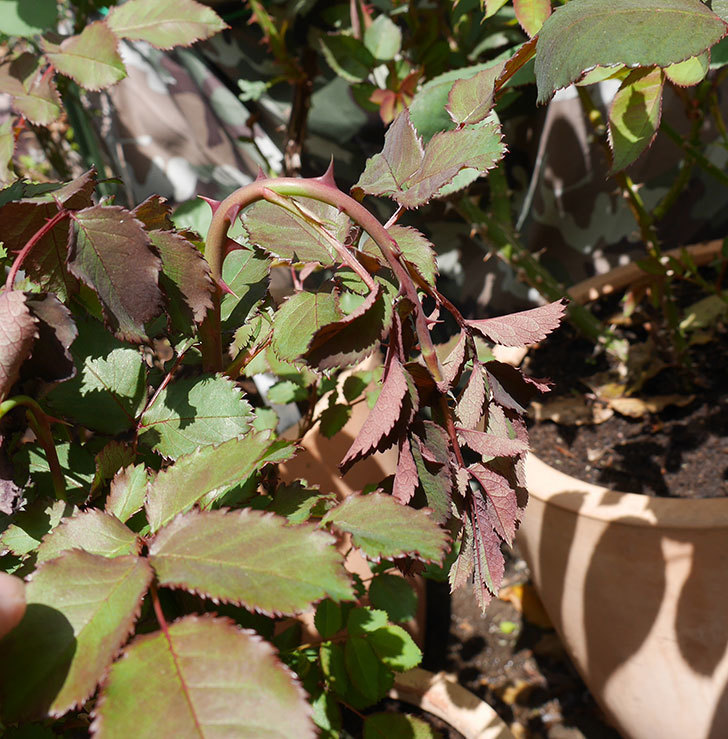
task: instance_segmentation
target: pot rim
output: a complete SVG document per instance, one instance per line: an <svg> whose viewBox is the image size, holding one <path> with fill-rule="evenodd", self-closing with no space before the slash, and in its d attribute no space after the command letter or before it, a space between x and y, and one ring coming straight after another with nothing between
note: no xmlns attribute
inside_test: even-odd
<svg viewBox="0 0 728 739"><path fill-rule="evenodd" d="M537 500L590 519L629 526L680 529L702 529L728 527L728 497L702 498L664 498L635 493L622 492L589 483L564 473L543 462L533 452L526 456L525 466L528 494Z"/></svg>

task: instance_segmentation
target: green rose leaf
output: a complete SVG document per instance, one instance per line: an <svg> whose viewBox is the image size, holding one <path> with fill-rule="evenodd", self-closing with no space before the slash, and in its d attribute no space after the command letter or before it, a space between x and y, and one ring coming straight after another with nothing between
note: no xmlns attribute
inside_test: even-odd
<svg viewBox="0 0 728 739"><path fill-rule="evenodd" d="M300 358L308 348L315 333L321 327L338 321L341 317L334 295L330 293L322 292L318 293L300 292L290 297L279 307L274 316L272 347L277 356L283 360L294 361Z"/></svg>
<svg viewBox="0 0 728 739"><path fill-rule="evenodd" d="M0 33L9 36L16 36L30 38L54 27L58 16L58 9L56 0L0 0Z"/></svg>
<svg viewBox="0 0 728 739"><path fill-rule="evenodd" d="M613 155L612 172L619 171L635 161L651 144L658 130L661 115L664 74L660 68L634 70L624 81L613 100L609 113L609 141Z"/></svg>
<svg viewBox="0 0 728 739"><path fill-rule="evenodd" d="M139 432L145 442L165 457L175 459L202 446L223 442L241 435L247 431L252 418L251 406L243 397L240 389L229 379L220 375L187 378L171 383L160 392L155 402L142 416Z"/></svg>
<svg viewBox="0 0 728 739"><path fill-rule="evenodd" d="M538 36L535 67L539 102L546 102L556 90L568 86L592 67L614 65L666 67L703 53L725 36L728 26L700 0L612 0L608 3L598 0L573 0L558 8L545 22Z"/></svg>
<svg viewBox="0 0 728 739"><path fill-rule="evenodd" d="M126 69L117 48L119 41L104 21L90 23L80 34L65 39L59 46L43 38L42 46L48 60L58 72L71 78L86 89L94 91L108 87L126 77Z"/></svg>
<svg viewBox="0 0 728 739"><path fill-rule="evenodd" d="M312 739L315 735L310 709L303 691L288 669L279 661L272 646L255 635L245 632L228 620L208 617L188 616L171 625L167 634L156 632L137 637L113 666L103 688L92 730L98 739L156 735L163 726L164 735L172 737L227 736L260 736L261 732L274 736ZM140 712L140 701L156 709ZM150 681L149 664L154 664L154 679ZM139 685L145 688L140 696Z"/></svg>
<svg viewBox="0 0 728 739"><path fill-rule="evenodd" d="M367 27L364 33L364 45L376 60L390 61L400 52L402 41L402 32L395 22L386 14L381 14Z"/></svg>
<svg viewBox="0 0 728 739"><path fill-rule="evenodd" d="M90 509L66 519L44 538L37 552L37 562L39 563L56 558L65 551L76 548L97 555L111 558L139 553L140 542L135 534L115 517L97 509Z"/></svg>
<svg viewBox="0 0 728 739"><path fill-rule="evenodd" d="M403 577L386 573L380 573L373 578L370 585L369 596L370 602L375 608L384 610L388 615L389 620L393 622L403 622L414 618L417 610L417 597L411 584Z"/></svg>
<svg viewBox="0 0 728 739"><path fill-rule="evenodd" d="M324 266L332 266L336 258L336 251L330 242L324 237L319 229L302 215L295 214L275 204L261 201L255 204L244 213L244 224L250 242L256 244L268 253L280 258L306 263L317 262ZM342 243L346 240L351 221L347 215L330 205L307 198L292 198L293 202L301 205L333 238Z"/></svg>
<svg viewBox="0 0 728 739"><path fill-rule="evenodd" d="M319 39L319 44L325 59L334 72L349 83L356 83L364 81L368 76L370 72L377 64L375 58L363 42L351 36L343 34L320 34Z"/></svg>
<svg viewBox="0 0 728 739"><path fill-rule="evenodd" d="M152 572L146 560L131 556L108 558L72 549L39 567L26 589L27 609L23 620L0 644L0 661L5 665L22 665L22 669L0 671L0 692L3 720L11 723L27 717L60 716L88 699L133 627L145 592L152 578Z"/></svg>
<svg viewBox="0 0 728 739"><path fill-rule="evenodd" d="M159 532L150 546L150 560L161 584L184 588L214 598L271 614L293 614L303 611L313 603L327 596L340 601L354 596L333 537L308 525L290 526L284 518L249 509L237 511L192 512L179 517Z"/></svg>
<svg viewBox="0 0 728 739"><path fill-rule="evenodd" d="M118 37L134 41L144 41L159 49L170 49L177 46L188 46L197 41L209 38L229 26L210 8L193 0L156 0L152 4L146 0L129 0L122 5L112 8L106 19L107 24Z"/></svg>
<svg viewBox="0 0 728 739"><path fill-rule="evenodd" d="M387 666L397 671L406 671L419 665L422 659L422 653L408 633L400 626L389 624L375 630L369 635L368 640L378 658Z"/></svg>
<svg viewBox="0 0 728 739"><path fill-rule="evenodd" d="M426 510L416 510L398 503L390 496L377 493L367 496L357 495L349 497L323 517L322 525L330 524L337 529L351 534L355 546L360 547L368 557L387 558L409 555L425 561L441 561L448 545L447 533L434 522Z"/></svg>
<svg viewBox="0 0 728 739"><path fill-rule="evenodd" d="M148 475L144 464L133 466L129 466L117 473L111 482L110 491L106 501L105 509L107 513L111 514L124 523L143 507L147 489Z"/></svg>
<svg viewBox="0 0 728 739"><path fill-rule="evenodd" d="M385 736L389 739L438 739L439 733L431 726L423 720L408 714L387 712L368 715L365 721L363 739L380 739Z"/></svg>
<svg viewBox="0 0 728 739"><path fill-rule="evenodd" d="M175 464L162 471L148 485L146 508L151 530L154 532L203 498L217 492L221 493L233 486L245 482L249 476L269 462L273 463L285 461L293 455L294 447L292 443L280 441L271 441L269 432L249 432L245 437L233 439L216 446L206 446L192 453L179 458Z"/></svg>
<svg viewBox="0 0 728 739"><path fill-rule="evenodd" d="M27 51L16 58L0 65L0 90L13 95L13 106L16 111L38 125L48 125L60 117L62 104L52 76L44 74L42 61Z"/></svg>
<svg viewBox="0 0 728 739"><path fill-rule="evenodd" d="M72 345L70 350L77 369L76 377L57 386L47 397L49 409L55 413L76 421L87 428L108 434L117 434L130 428L146 403L146 374L142 357L138 349L116 339L95 320L77 321L79 335Z"/></svg>

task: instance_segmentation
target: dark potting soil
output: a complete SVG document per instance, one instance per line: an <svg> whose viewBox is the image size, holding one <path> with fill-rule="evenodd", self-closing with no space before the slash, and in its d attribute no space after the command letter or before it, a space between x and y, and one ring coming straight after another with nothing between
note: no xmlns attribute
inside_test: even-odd
<svg viewBox="0 0 728 739"><path fill-rule="evenodd" d="M663 370L645 384L642 395L694 395L695 399L685 406L669 405L661 411L635 419L616 413L604 423L578 426L548 421L530 422L530 446L537 456L555 468L589 482L604 485L616 490L662 496L687 497L717 497L728 495L728 327L719 325L713 342L692 348L693 366L689 389L685 391L684 381L672 367ZM549 377L554 384L552 392L543 397L545 403L553 397L573 397L575 392L582 394L577 402L591 404L601 402L590 395L585 381L606 368L606 357L594 359L591 344L577 337L570 326L565 325L529 354L523 368L532 376Z"/></svg>

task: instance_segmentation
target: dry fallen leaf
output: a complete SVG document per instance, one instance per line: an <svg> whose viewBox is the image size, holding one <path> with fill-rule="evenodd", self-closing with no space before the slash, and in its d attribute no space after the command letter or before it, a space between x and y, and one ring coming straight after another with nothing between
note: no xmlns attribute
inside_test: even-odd
<svg viewBox="0 0 728 739"><path fill-rule="evenodd" d="M551 620L546 612L534 587L528 583L509 586L501 589L498 596L503 601L510 602L523 617L530 623L541 628L548 629L553 627Z"/></svg>
<svg viewBox="0 0 728 739"><path fill-rule="evenodd" d="M675 394L671 395L655 396L646 398L628 397L615 398L608 400L609 406L617 412L623 415L634 418L639 418L652 413L658 413L666 407L670 405L676 405L682 407L691 403L695 397L694 395L681 395Z"/></svg>
<svg viewBox="0 0 728 739"><path fill-rule="evenodd" d="M583 396L574 396L572 397L558 398L542 403L535 401L531 403L531 415L537 421L552 421L558 424L576 426L601 424L610 418L614 414L611 409L603 405L588 402Z"/></svg>

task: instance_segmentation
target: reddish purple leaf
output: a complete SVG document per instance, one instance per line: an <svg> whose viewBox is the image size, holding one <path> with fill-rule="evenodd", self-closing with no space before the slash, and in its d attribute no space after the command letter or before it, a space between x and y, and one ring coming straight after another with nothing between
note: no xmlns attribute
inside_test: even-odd
<svg viewBox="0 0 728 739"><path fill-rule="evenodd" d="M525 409L533 398L550 388L550 384L525 376L520 370L502 362L492 361L486 363L486 376L493 400L502 406L520 413L525 413Z"/></svg>
<svg viewBox="0 0 728 739"><path fill-rule="evenodd" d="M102 304L106 317L112 324L119 338L137 342L145 337L144 323L158 315L162 307L162 295L158 285L158 279L161 263L150 247L150 240L141 223L127 210L118 206L93 206L72 214L73 227L69 239L69 271L96 291Z"/></svg>
<svg viewBox="0 0 728 739"><path fill-rule="evenodd" d="M485 512L483 499L477 496L471 514L473 533L474 591L481 610L484 612L492 597L498 593L505 569L505 564L498 537L488 522Z"/></svg>
<svg viewBox="0 0 728 739"><path fill-rule="evenodd" d="M476 463L470 466L468 470L481 486L486 503L484 510L490 524L501 539L511 545L515 532L515 526L518 515L518 509L516 493L506 478L485 466Z"/></svg>
<svg viewBox="0 0 728 739"><path fill-rule="evenodd" d="M134 217L142 223L148 231L159 230L167 231L172 229L174 224L171 219L171 209L166 198L156 195L151 195L132 210Z"/></svg>
<svg viewBox="0 0 728 739"><path fill-rule="evenodd" d="M383 386L375 405L339 466L343 474L356 462L377 450L382 451L391 445L393 433L407 408L405 401L410 391L406 376L406 371L396 357L391 360Z"/></svg>
<svg viewBox="0 0 728 739"><path fill-rule="evenodd" d="M458 438L465 444L474 451L478 453L483 457L499 457L503 456L508 457L514 456L528 451L528 445L519 439L512 439L484 432L461 428L457 429Z"/></svg>
<svg viewBox="0 0 728 739"><path fill-rule="evenodd" d="M467 428L475 428L482 417L486 393L482 367L477 361L474 361L473 366L468 382L459 399L456 408L456 414L461 425Z"/></svg>
<svg viewBox="0 0 728 739"><path fill-rule="evenodd" d="M473 534L473 527L470 518L466 516L463 521L463 527L461 543L459 553L449 572L448 577L451 593L463 586L471 577L473 573L474 565L475 544Z"/></svg>
<svg viewBox="0 0 728 739"><path fill-rule="evenodd" d="M195 322L199 324L212 306L213 285L208 265L197 248L181 235L168 230L154 230L149 233L149 237L159 253L162 260L162 274L160 279L165 291L170 311L173 317L180 311ZM182 324L190 324L188 320Z"/></svg>
<svg viewBox="0 0 728 739"><path fill-rule="evenodd" d="M5 399L18 377L21 366L30 354L34 343L38 335L37 322L28 308L24 294L16 291L5 291L0 294L0 402Z"/></svg>
<svg viewBox="0 0 728 739"><path fill-rule="evenodd" d="M489 319L467 321L468 325L477 331L487 339L504 346L519 347L536 343L542 340L560 325L568 301L563 298L557 301L536 308Z"/></svg>
<svg viewBox="0 0 728 739"><path fill-rule="evenodd" d="M411 452L409 440L404 436L400 441L398 462L394 480L392 494L394 498L403 504L407 504L414 494L419 483L416 464Z"/></svg>
<svg viewBox="0 0 728 739"><path fill-rule="evenodd" d="M69 348L79 334L70 311L52 294L41 295L27 294L27 305L32 315L36 318L38 325L38 346L42 346L42 351L34 352L22 368L23 375L39 378L49 382L65 380L75 376L76 370Z"/></svg>
<svg viewBox="0 0 728 739"><path fill-rule="evenodd" d="M466 334L461 332L457 343L446 359L443 365L443 376L447 385L451 387L457 383L462 372L466 359Z"/></svg>

